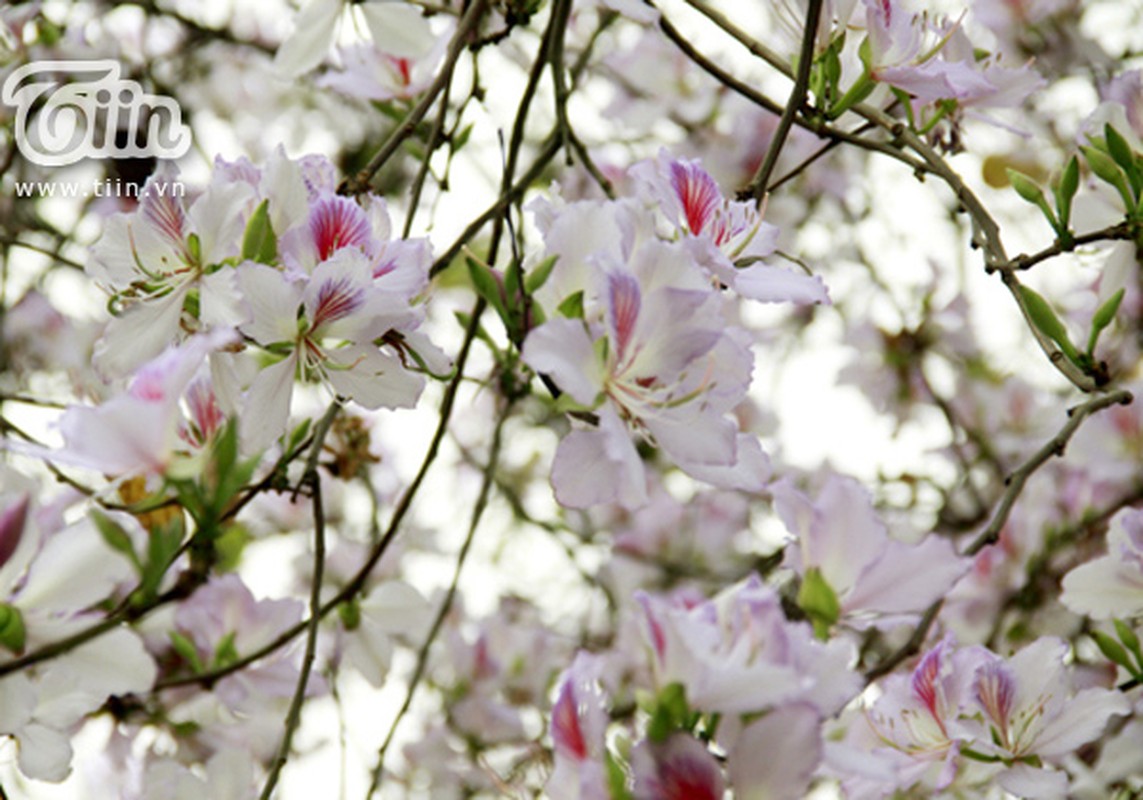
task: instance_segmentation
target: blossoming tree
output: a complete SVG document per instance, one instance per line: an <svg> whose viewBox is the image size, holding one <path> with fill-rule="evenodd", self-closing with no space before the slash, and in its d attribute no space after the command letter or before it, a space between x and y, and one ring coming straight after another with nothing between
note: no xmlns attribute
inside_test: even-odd
<svg viewBox="0 0 1143 800"><path fill-rule="evenodd" d="M80 0L0 8L0 77L39 75L38 103L23 108L6 82L0 120L0 798L549 797L559 800L878 798L1132 798L1143 792L1143 422L1136 401L1143 353L1143 7L1076 0L778 0L759 4L690 0L316 0L222 4ZM137 86L177 101L196 146L176 159L140 145L162 131L162 115L131 113L82 74L87 61L114 60ZM103 155L45 167L24 136L36 124L40 145L73 146L84 125Z"/></svg>

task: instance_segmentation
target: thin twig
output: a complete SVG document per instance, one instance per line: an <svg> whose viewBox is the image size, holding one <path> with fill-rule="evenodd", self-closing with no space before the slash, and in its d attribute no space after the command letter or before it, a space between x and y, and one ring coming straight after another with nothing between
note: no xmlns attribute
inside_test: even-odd
<svg viewBox="0 0 1143 800"><path fill-rule="evenodd" d="M822 6L822 0L808 0L808 6L804 32L794 85L764 159L750 183L740 195L742 199L752 198L759 206L766 193L769 180L794 120L806 99L813 60L813 56Z"/></svg>
<svg viewBox="0 0 1143 800"><path fill-rule="evenodd" d="M1052 245L1036 253L1030 255L1022 254L1015 257L1003 269L1026 270L1037 264L1066 252L1070 252L1083 245L1114 240L1134 240L1138 234L1138 224L1126 221L1100 230L1073 237L1069 243L1065 244L1059 240Z"/></svg>
<svg viewBox="0 0 1143 800"><path fill-rule="evenodd" d="M363 590L373 569L384 555L395 538L405 517L429 470L437 456L454 408L456 393L462 381L464 369L485 305L481 298L474 306L462 346L456 362L455 373L446 390L441 405L438 424L416 475L399 499L385 532L373 547L365 561L343 589L321 606L318 615L322 618ZM283 647L308 628L311 620L305 620L283 631L274 639L265 645L223 667L193 675L170 679L157 683L153 690L158 691L194 684L210 686L222 678L241 670Z"/></svg>
<svg viewBox="0 0 1143 800"><path fill-rule="evenodd" d="M964 551L964 556L973 556L989 545L995 544L1026 482L1037 469L1054 456L1062 456L1070 440L1088 416L1115 405L1128 405L1134 400L1130 391L1120 390L1096 397L1081 405L1069 409L1067 421L1060 431L1008 476L1004 493L990 523Z"/></svg>
<svg viewBox="0 0 1143 800"><path fill-rule="evenodd" d="M393 131L367 165L354 176L345 180L339 188L339 194L356 195L366 192L371 179L397 150L405 140L412 136L419 124L451 79L452 69L486 11L488 0L475 0L459 22L448 48L444 66L417 103Z"/></svg>
<svg viewBox="0 0 1143 800"><path fill-rule="evenodd" d="M936 619L943 604L943 598L936 601L928 607L907 641L897 650L864 673L866 685L893 671L899 665L919 651Z"/></svg>
<svg viewBox="0 0 1143 800"><path fill-rule="evenodd" d="M409 681L404 700L395 717L379 750L366 800L373 797L380 787L383 779L385 757L400 724L410 707L425 671L431 648L436 639L451 608L458 590L460 577L481 519L486 508L499 459L503 429L513 407L512 401L506 401L494 429L487 462L484 468L482 482L472 512L466 537L458 554L451 582L425 639L418 652L415 667Z"/></svg>
<svg viewBox="0 0 1143 800"><path fill-rule="evenodd" d="M325 553L325 524L320 477L315 467L307 470L305 479L310 485L314 524L314 558L311 582L310 607L305 650L297 683L285 721L285 730L277 754L273 761L259 800L269 800L280 777L281 772L289 758L294 735L299 725L307 687L315 658L317 642L321 619L321 591L324 575ZM337 404L322 420L333 418L336 414ZM320 450L320 442L315 441L314 450Z"/></svg>

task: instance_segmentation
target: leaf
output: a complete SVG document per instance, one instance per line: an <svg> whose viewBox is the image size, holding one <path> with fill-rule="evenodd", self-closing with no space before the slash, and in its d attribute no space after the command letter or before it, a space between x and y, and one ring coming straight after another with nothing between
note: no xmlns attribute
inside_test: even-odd
<svg viewBox="0 0 1143 800"><path fill-rule="evenodd" d="M508 316L500 282L494 272L486 265L467 255L466 262L473 286L478 295L484 299L497 313L507 325Z"/></svg>
<svg viewBox="0 0 1143 800"><path fill-rule="evenodd" d="M1109 325L1114 319L1120 304L1124 296L1124 289L1120 288L1117 292L1112 295L1097 311L1092 320L1093 327L1101 330Z"/></svg>
<svg viewBox="0 0 1143 800"><path fill-rule="evenodd" d="M1055 190L1055 195L1060 225L1065 231L1069 227L1072 202L1078 190L1079 182L1079 169L1078 160L1073 154L1065 166Z"/></svg>
<svg viewBox="0 0 1143 800"><path fill-rule="evenodd" d="M1101 631L1095 630L1090 634L1104 656L1112 662L1125 668L1132 674L1136 674L1137 670L1133 669L1127 654L1123 647L1107 634Z"/></svg>
<svg viewBox="0 0 1143 800"><path fill-rule="evenodd" d="M658 743L666 740L671 734L685 726L690 711L687 703L684 685L678 683L672 683L663 689L656 698L656 703L647 730L647 737L650 741Z"/></svg>
<svg viewBox="0 0 1143 800"><path fill-rule="evenodd" d="M111 549L125 555L130 561L140 575L143 571L143 565L135 551L133 543L128 533L117 523L108 516L97 510L92 510L90 516L101 536Z"/></svg>
<svg viewBox="0 0 1143 800"><path fill-rule="evenodd" d="M21 610L13 606L5 603L0 605L0 645L14 654L19 655L23 652L26 642L26 629Z"/></svg>
<svg viewBox="0 0 1143 800"><path fill-rule="evenodd" d="M1143 670L1143 651L1141 651L1140 642L1138 637L1131 627L1121 620L1115 618L1113 622L1118 638L1131 653L1134 656L1136 664Z"/></svg>
<svg viewBox="0 0 1143 800"><path fill-rule="evenodd" d="M240 523L234 523L226 526L214 542L214 546L217 557L216 567L221 572L229 572L235 570L238 566L246 546L253 538L245 526Z"/></svg>
<svg viewBox="0 0 1143 800"><path fill-rule="evenodd" d="M139 601L145 604L156 595L166 573L180 551L184 531L181 517L174 520L167 526L154 530L148 540L147 560L142 573L139 591Z"/></svg>
<svg viewBox="0 0 1143 800"><path fill-rule="evenodd" d="M277 256L277 242L268 213L268 200L263 200L254 211L247 224L243 238L241 252L243 260L250 260L269 265L273 264Z"/></svg>
<svg viewBox="0 0 1143 800"><path fill-rule="evenodd" d="M1095 147L1081 147L1081 151L1095 175L1118 190L1129 212L1134 209L1134 199L1128 185L1126 175L1111 156Z"/></svg>
<svg viewBox="0 0 1143 800"><path fill-rule="evenodd" d="M194 644L187 636L176 630L169 631L169 638L173 648L178 655L190 666L194 673L200 673L206 671Z"/></svg>
<svg viewBox="0 0 1143 800"><path fill-rule="evenodd" d="M605 753L605 763L607 774L608 789L610 800L631 800L633 795L627 786L627 773L618 757L608 749Z"/></svg>
<svg viewBox="0 0 1143 800"><path fill-rule="evenodd" d="M1059 232L1060 224L1047 202L1043 192L1039 185L1028 176L1012 168L1006 170L1011 185L1022 199L1037 206L1045 216L1052 227Z"/></svg>
<svg viewBox="0 0 1143 800"><path fill-rule="evenodd" d="M1143 187L1143 175L1140 171L1135 155L1126 139L1114 128L1109 124L1105 124L1104 130L1108 153L1124 172L1131 184L1133 195L1138 198Z"/></svg>
<svg viewBox="0 0 1143 800"><path fill-rule="evenodd" d="M1029 287L1021 285L1019 290L1031 321L1041 332L1057 344L1066 356L1079 367L1079 354L1070 340L1065 327L1047 301L1040 295Z"/></svg>
<svg viewBox="0 0 1143 800"><path fill-rule="evenodd" d="M542 287L548 280L559 257L557 254L544 259L529 271L525 278L524 284L526 294L532 295Z"/></svg>
<svg viewBox="0 0 1143 800"><path fill-rule="evenodd" d="M841 611L840 603L836 594L817 567L809 567L803 577L797 599L798 604L811 620L816 635L823 640L827 638L830 630L840 617Z"/></svg>
<svg viewBox="0 0 1143 800"><path fill-rule="evenodd" d="M584 304L583 306L584 294L582 290L574 293L563 300L557 308L557 312L564 317L574 319L582 319L584 315Z"/></svg>
<svg viewBox="0 0 1143 800"><path fill-rule="evenodd" d="M221 638L216 646L211 665L211 669L218 669L227 667L239 660L240 656L235 645L236 631L231 631Z"/></svg>
<svg viewBox="0 0 1143 800"><path fill-rule="evenodd" d="M452 152L460 151L468 142L474 127L474 123L470 123L457 134L452 140Z"/></svg>

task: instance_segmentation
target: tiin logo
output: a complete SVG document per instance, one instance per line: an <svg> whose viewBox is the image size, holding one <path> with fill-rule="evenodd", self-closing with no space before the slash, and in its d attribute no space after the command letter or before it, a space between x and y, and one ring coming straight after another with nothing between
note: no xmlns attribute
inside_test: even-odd
<svg viewBox="0 0 1143 800"><path fill-rule="evenodd" d="M182 123L180 108L171 97L147 94L137 81L122 78L120 65L112 60L90 61L38 61L19 67L4 82L0 96L5 103L16 108L15 133L17 148L30 162L49 167L68 165L87 157L129 158L136 157L176 158L187 152L191 143L191 129ZM98 75L94 80L73 81L60 86L54 75Z"/></svg>

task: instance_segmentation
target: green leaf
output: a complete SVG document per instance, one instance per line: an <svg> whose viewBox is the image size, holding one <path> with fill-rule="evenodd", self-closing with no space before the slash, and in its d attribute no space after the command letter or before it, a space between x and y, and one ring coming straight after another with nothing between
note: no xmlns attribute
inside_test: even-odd
<svg viewBox="0 0 1143 800"><path fill-rule="evenodd" d="M179 631L173 630L169 632L169 638L173 648L178 655L190 666L194 673L200 673L206 671L199 655L196 647L190 639Z"/></svg>
<svg viewBox="0 0 1143 800"><path fill-rule="evenodd" d="M672 733L685 727L690 711L686 698L685 689L681 683L672 683L663 689L656 698L655 706L647 730L647 737L651 742L660 743L666 740Z"/></svg>
<svg viewBox="0 0 1143 800"><path fill-rule="evenodd" d="M351 631L359 627L361 623L361 617L360 602L356 599L350 599L340 604L337 608L340 619L345 629Z"/></svg>
<svg viewBox="0 0 1143 800"><path fill-rule="evenodd" d="M1025 200L1032 203L1037 204L1043 201L1043 193L1039 186L1028 176L1012 168L1007 168L1006 171L1011 184L1018 194Z"/></svg>
<svg viewBox="0 0 1143 800"><path fill-rule="evenodd" d="M236 569L240 563L245 547L253 538L246 527L240 523L233 523L226 526L214 542L214 546L217 557L217 569L221 572L230 572Z"/></svg>
<svg viewBox="0 0 1143 800"><path fill-rule="evenodd" d="M243 260L251 260L268 265L273 264L277 256L277 243L268 212L268 200L263 200L255 210L248 221L243 238L241 252Z"/></svg>
<svg viewBox="0 0 1143 800"><path fill-rule="evenodd" d="M143 565L135 551L133 543L128 533L117 523L99 510L91 510L90 516L101 536L111 549L126 556L141 576L143 570Z"/></svg>
<svg viewBox="0 0 1143 800"><path fill-rule="evenodd" d="M182 517L174 518L167 526L154 529L148 539L147 559L142 573L137 602L146 603L156 595L166 573L180 551L184 530Z"/></svg>
<svg viewBox="0 0 1143 800"><path fill-rule="evenodd" d="M542 287L548 280L558 259L558 255L553 255L544 259L529 271L525 278L524 286L526 294L532 295Z"/></svg>
<svg viewBox="0 0 1143 800"><path fill-rule="evenodd" d="M239 439L237 419L231 418L219 434L212 450L207 475L213 483L213 491L210 495L210 509L216 517L222 515L232 500L250 480L260 460L259 456L242 461L238 460Z"/></svg>
<svg viewBox="0 0 1143 800"><path fill-rule="evenodd" d="M452 151L456 152L462 149L468 142L474 127L474 123L470 123L455 135L452 140Z"/></svg>
<svg viewBox="0 0 1143 800"><path fill-rule="evenodd" d="M582 319L584 315L584 294L582 290L574 293L563 300L557 308L557 312L564 317L574 319Z"/></svg>
<svg viewBox="0 0 1143 800"><path fill-rule="evenodd" d="M817 567L809 567L803 576L797 598L798 604L807 615L813 625L816 635L823 640L828 638L829 631L840 617L841 612L840 603L836 594Z"/></svg>
<svg viewBox="0 0 1143 800"><path fill-rule="evenodd" d="M1079 169L1078 160L1073 154L1069 159L1062 172L1058 183L1055 188L1055 195L1060 225L1066 231L1069 227L1072 202L1078 190L1079 182Z"/></svg>
<svg viewBox="0 0 1143 800"><path fill-rule="evenodd" d="M1119 639L1131 653L1134 656L1136 664L1143 670L1143 650L1141 652L1140 641L1137 635L1129 625L1121 620L1116 619L1112 621Z"/></svg>
<svg viewBox="0 0 1143 800"><path fill-rule="evenodd" d="M1120 288L1098 308L1093 316L1087 351L1089 355L1093 353L1099 337L1102 331L1111 324L1115 317L1124 295L1125 290Z"/></svg>
<svg viewBox="0 0 1143 800"><path fill-rule="evenodd" d="M26 642L26 629L21 610L13 606L5 603L0 605L0 645L14 654L19 655L23 652Z"/></svg>
<svg viewBox="0 0 1143 800"><path fill-rule="evenodd" d="M605 762L610 800L630 800L634 797L627 785L627 773L618 757L608 749L605 753Z"/></svg>
<svg viewBox="0 0 1143 800"><path fill-rule="evenodd" d="M473 286L478 295L484 299L497 313L507 325L508 315L500 283L495 274L488 266L479 262L471 257L466 257L466 262Z"/></svg>
<svg viewBox="0 0 1143 800"><path fill-rule="evenodd" d="M1125 174L1112 157L1097 148L1088 146L1080 149L1095 175L1102 180L1117 189L1124 201L1129 214L1136 206Z"/></svg>
<svg viewBox="0 0 1143 800"><path fill-rule="evenodd" d="M1037 206L1045 216L1053 229L1059 232L1062 227L1057 219L1055 214L1049 206L1042 190L1032 178L1012 168L1007 168L1006 172L1013 188L1022 199Z"/></svg>
<svg viewBox="0 0 1143 800"><path fill-rule="evenodd" d="M1120 304L1124 296L1124 289L1120 288L1106 301L1102 304L1093 317L1092 325L1101 330L1109 325L1114 319Z"/></svg>
<svg viewBox="0 0 1143 800"><path fill-rule="evenodd" d="M1121 645L1106 633L1094 629L1090 634L1104 656L1114 663L1123 667L1133 674L1137 672L1132 666L1127 653Z"/></svg>
<svg viewBox="0 0 1143 800"><path fill-rule="evenodd" d="M212 669L224 668L238 661L240 657L235 644L236 632L232 631L221 638L215 648L215 652L211 664Z"/></svg>
<svg viewBox="0 0 1143 800"><path fill-rule="evenodd" d="M1138 198L1143 187L1143 176L1140 172L1136 157L1126 139L1114 128L1109 124L1105 124L1104 130L1107 149L1111 157L1123 170L1131 184L1133 195Z"/></svg>
<svg viewBox="0 0 1143 800"><path fill-rule="evenodd" d="M1070 340L1065 327L1046 300L1040 295L1029 287L1021 285L1019 290L1031 321L1041 332L1057 344L1065 355L1076 365L1080 366L1079 354Z"/></svg>
<svg viewBox="0 0 1143 800"><path fill-rule="evenodd" d="M188 250L192 264L202 266L202 252L201 241L199 237L196 233L190 233L187 239Z"/></svg>

